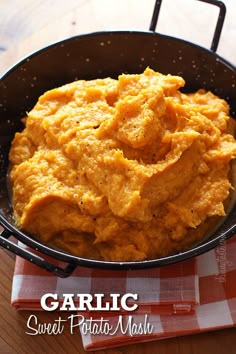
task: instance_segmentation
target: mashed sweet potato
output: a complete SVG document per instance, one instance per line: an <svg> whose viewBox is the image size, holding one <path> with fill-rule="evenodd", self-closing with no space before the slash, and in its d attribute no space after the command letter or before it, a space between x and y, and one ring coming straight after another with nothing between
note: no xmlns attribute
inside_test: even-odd
<svg viewBox="0 0 236 354"><path fill-rule="evenodd" d="M183 94L179 90L185 83L182 77L160 74L148 68L142 75L121 75L117 80L109 78L86 81L80 80L49 91L42 95L25 120L25 129L15 135L10 152L11 171L10 180L12 185L14 212L17 225L31 234L39 236L43 241L65 249L74 254L85 257L117 261L143 260L170 254L186 248L203 236L202 225L211 217L225 215L224 203L232 187L229 178L230 162L236 155L236 142L228 127L230 119L228 104L210 92L202 90L192 94Z"/></svg>

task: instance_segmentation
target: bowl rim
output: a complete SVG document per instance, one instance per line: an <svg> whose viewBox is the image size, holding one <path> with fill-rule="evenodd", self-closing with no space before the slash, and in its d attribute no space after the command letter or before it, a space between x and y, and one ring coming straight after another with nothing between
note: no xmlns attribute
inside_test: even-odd
<svg viewBox="0 0 236 354"><path fill-rule="evenodd" d="M153 31L125 30L106 30L102 31L97 31L84 33L73 36L56 41L45 46L37 50L33 51L26 55L22 58L17 61L7 69L0 75L0 82L6 78L13 71L23 64L29 61L34 57L54 47L58 46L62 46L66 43L71 41L75 41L90 38L88 37L100 36L109 35L107 36L120 35L137 35L154 36L162 38L168 40L173 40L183 44L192 46L206 54L213 56L216 60L220 62L236 73L236 66L228 60L223 57L215 52L198 44L189 41L184 39Z"/></svg>

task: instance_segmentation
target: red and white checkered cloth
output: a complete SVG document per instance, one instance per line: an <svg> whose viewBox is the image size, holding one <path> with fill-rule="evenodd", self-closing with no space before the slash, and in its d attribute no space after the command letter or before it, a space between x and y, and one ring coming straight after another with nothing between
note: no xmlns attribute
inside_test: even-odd
<svg viewBox="0 0 236 354"><path fill-rule="evenodd" d="M85 350L103 349L131 343L136 343L169 337L189 334L212 330L236 325L236 237L222 243L215 249L205 254L184 262L160 268L136 271L113 271L93 269L78 267L70 278L61 279L17 257L12 290L12 305L19 309L40 310L40 302L41 296L47 293L57 293L61 298L63 294L105 294L109 299L109 294L120 293L118 294L135 293L139 294L138 309L134 312L81 312L76 314L81 318L107 321L112 328L119 328L114 334L95 334L83 330L83 326L80 327ZM132 334L128 329L130 323L145 327L145 321L153 326L150 334ZM118 326L119 321L123 324Z"/></svg>

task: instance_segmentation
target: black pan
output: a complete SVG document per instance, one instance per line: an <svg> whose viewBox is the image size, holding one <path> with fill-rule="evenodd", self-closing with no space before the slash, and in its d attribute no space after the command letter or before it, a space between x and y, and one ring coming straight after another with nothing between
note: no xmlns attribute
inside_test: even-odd
<svg viewBox="0 0 236 354"><path fill-rule="evenodd" d="M125 31L100 32L77 36L52 45L31 55L17 64L1 77L0 90L0 163L1 167L0 178L0 222L4 229L0 236L0 245L6 248L39 266L63 277L70 275L77 265L114 269L135 269L161 266L184 260L210 250L236 233L236 208L232 207L230 212L223 222L207 239L184 252L170 256L152 260L133 262L112 262L84 259L50 247L38 240L18 230L14 223L7 184L8 154L11 141L16 131L22 130L20 118L25 116L25 112L32 109L40 95L47 90L78 79L91 79L110 76L115 78L122 73L140 73L148 66L155 70L163 73L183 76L187 83L184 91L195 91L201 87L211 91L227 100L231 108L231 115L236 119L236 71L235 67L215 53L223 24L226 10L224 4L215 0L200 0L216 5L220 8L219 16L212 44L211 51L183 40L159 34L154 32L160 8L162 2L157 0L155 6L149 32ZM33 249L32 253L8 239L11 235ZM65 267L58 267L56 259L68 263ZM49 262L44 259L46 255L52 257L56 262Z"/></svg>

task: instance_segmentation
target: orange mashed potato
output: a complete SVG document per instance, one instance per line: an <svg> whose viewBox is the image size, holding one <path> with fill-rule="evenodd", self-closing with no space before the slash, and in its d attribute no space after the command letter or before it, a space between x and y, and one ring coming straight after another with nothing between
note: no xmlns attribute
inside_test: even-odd
<svg viewBox="0 0 236 354"><path fill-rule="evenodd" d="M175 253L186 248L204 236L201 227L211 217L225 215L224 203L232 187L229 179L230 163L236 156L236 142L229 128L230 117L227 103L210 92L202 90L192 94L183 94L179 90L185 83L182 77L161 74L147 68L142 75L120 75L118 80L108 78L88 81L80 80L49 91L42 95L33 109L27 114L24 131L15 134L10 153L11 170L10 177L13 194L14 214L18 227L48 243L64 249L78 256L115 261L129 261L150 259Z"/></svg>

